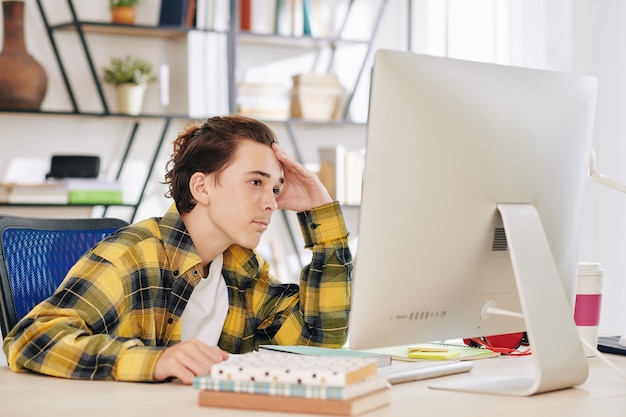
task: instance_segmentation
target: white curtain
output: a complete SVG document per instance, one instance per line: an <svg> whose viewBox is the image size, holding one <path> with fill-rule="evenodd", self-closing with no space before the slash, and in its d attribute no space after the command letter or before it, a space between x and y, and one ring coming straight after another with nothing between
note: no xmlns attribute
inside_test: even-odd
<svg viewBox="0 0 626 417"><path fill-rule="evenodd" d="M462 59L538 68L560 70L568 70L571 65L572 17L573 1L567 0L413 0L412 49L416 52Z"/></svg>

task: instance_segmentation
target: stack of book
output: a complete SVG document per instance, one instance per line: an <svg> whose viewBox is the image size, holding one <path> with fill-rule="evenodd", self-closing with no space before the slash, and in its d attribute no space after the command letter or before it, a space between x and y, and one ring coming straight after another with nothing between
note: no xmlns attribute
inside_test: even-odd
<svg viewBox="0 0 626 417"><path fill-rule="evenodd" d="M279 352L263 354L253 352L248 354L231 355L228 360L214 365L209 375L196 377L193 384L199 391L199 406L290 412L296 412L337 415L356 415L390 404L390 390L386 377L377 375L377 360L372 358L357 358L326 356L295 355L291 353Z"/></svg>
<svg viewBox="0 0 626 417"><path fill-rule="evenodd" d="M0 202L14 204L59 204L96 205L123 204L123 190L120 181L105 181L92 178L68 178L64 179L50 179L43 183L37 184L0 184Z"/></svg>
<svg viewBox="0 0 626 417"><path fill-rule="evenodd" d="M291 96L290 114L292 118L321 121L340 120L343 115L343 108L346 94L345 89L341 84L336 74L324 74L310 73L296 75L292 77L293 82Z"/></svg>
<svg viewBox="0 0 626 417"><path fill-rule="evenodd" d="M101 180L94 178L67 178L58 180L49 181L49 185L56 185L65 188L69 204L123 204L123 192L121 183L118 181L111 181Z"/></svg>
<svg viewBox="0 0 626 417"><path fill-rule="evenodd" d="M289 95L289 87L282 84L270 83L259 83L243 82L238 85L237 108L238 113L249 117L267 120L284 120L288 119L290 102Z"/></svg>
<svg viewBox="0 0 626 417"><path fill-rule="evenodd" d="M69 204L69 197L67 189L64 185L53 183L43 183L41 184L9 184L5 186L7 195L6 202L13 204Z"/></svg>

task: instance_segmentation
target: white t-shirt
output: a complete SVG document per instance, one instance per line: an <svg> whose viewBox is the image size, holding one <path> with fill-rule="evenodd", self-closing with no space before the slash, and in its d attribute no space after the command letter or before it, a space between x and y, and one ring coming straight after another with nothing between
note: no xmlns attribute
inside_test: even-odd
<svg viewBox="0 0 626 417"><path fill-rule="evenodd" d="M181 318L182 322L182 340L184 341L195 337L210 345L216 345L221 334L229 306L227 288L224 280L222 276L223 256L222 253L211 262L209 269L208 276L200 281L193 291Z"/></svg>

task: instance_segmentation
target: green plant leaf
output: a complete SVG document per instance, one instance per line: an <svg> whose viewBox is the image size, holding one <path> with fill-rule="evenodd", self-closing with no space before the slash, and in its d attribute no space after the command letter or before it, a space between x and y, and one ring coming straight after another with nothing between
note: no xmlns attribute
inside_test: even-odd
<svg viewBox="0 0 626 417"><path fill-rule="evenodd" d="M112 58L109 66L103 68L103 81L117 86L123 84L149 84L157 80L157 78L150 63L140 58L128 56L123 58L115 57Z"/></svg>

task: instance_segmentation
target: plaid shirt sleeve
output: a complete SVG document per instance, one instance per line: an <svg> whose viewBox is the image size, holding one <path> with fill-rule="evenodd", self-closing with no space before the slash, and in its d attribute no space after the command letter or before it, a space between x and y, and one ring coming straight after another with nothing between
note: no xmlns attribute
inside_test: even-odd
<svg viewBox="0 0 626 417"><path fill-rule="evenodd" d="M348 316L351 304L351 283L352 258L348 245L348 234L339 204L333 203L307 212L297 213L307 248L312 249L312 260L302 271L299 285L281 283L270 275L268 265L258 255L246 260L251 255L246 251L232 252L224 262L234 265L253 264L257 269L256 279L246 279L243 274L225 273L231 296L231 305L219 345L230 352L240 353L256 349L260 344L309 345L332 347L342 347L347 340ZM237 279L227 279L232 275L238 275Z"/></svg>
<svg viewBox="0 0 626 417"><path fill-rule="evenodd" d="M17 324L5 338L4 348L10 368L15 371L29 370L53 376L80 379L111 379L131 381L152 381L155 363L164 348L157 346L155 332L150 329L155 320L157 308L146 308L128 295L133 293L127 278L141 274L145 277L147 271L159 271L158 255L149 239L143 241L132 254L126 255L125 245L118 243L126 238L122 236L102 242L96 249L81 258L71 270L55 294L39 304ZM152 280L145 286L158 285L157 279L147 278ZM128 261L143 258L139 266Z"/></svg>

